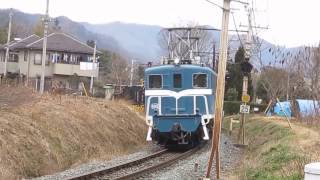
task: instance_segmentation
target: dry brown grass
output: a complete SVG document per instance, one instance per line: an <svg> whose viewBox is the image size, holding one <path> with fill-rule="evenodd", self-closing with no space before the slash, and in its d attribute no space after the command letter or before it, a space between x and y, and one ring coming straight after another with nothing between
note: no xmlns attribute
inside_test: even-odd
<svg viewBox="0 0 320 180"><path fill-rule="evenodd" d="M25 177L33 177L48 174L74 166L78 164L92 160L101 159L109 159L115 156L128 153L141 146L145 143L145 134L146 127L144 121L123 102L108 102L91 98L68 96L61 96L61 102L59 96L45 95L41 97L28 90L23 89L15 90L14 94L18 95L14 101L8 98L5 108L0 109L0 179L13 179ZM0 98L4 99L5 95L1 93Z"/></svg>

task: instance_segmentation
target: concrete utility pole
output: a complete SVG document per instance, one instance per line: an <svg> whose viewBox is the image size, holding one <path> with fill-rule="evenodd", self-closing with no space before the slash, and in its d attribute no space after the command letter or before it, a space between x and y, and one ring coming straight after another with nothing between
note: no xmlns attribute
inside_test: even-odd
<svg viewBox="0 0 320 180"><path fill-rule="evenodd" d="M220 36L220 46L218 70L217 85L216 93L215 110L214 108L215 116L215 120L212 139L212 144L211 151L208 163L206 178L210 178L211 171L214 155L216 155L216 176L218 180L220 177L220 164L219 149L220 141L221 123L223 116L223 108L224 98L225 84L226 64L227 60L228 38L228 29L230 9L230 0L224 0L223 6L222 27L221 33Z"/></svg>
<svg viewBox="0 0 320 180"><path fill-rule="evenodd" d="M252 9L250 8L248 8L248 29L246 42L245 47L245 61L248 62L249 62L251 55L252 37ZM238 137L238 142L240 142L240 144L245 145L245 113L241 113L240 122L240 127ZM245 74L243 77L243 86L242 97L246 96L247 95L248 85L248 75ZM246 104L246 102L242 102L244 103L245 106Z"/></svg>
<svg viewBox="0 0 320 180"><path fill-rule="evenodd" d="M248 8L248 26L247 37L245 47L245 60L248 61L249 61L251 56L252 36L253 35L252 28L252 9L250 8Z"/></svg>
<svg viewBox="0 0 320 180"><path fill-rule="evenodd" d="M94 41L94 49L93 56L92 65L91 74L90 89L91 94L93 95L93 88L94 74L95 67L96 61L96 41Z"/></svg>
<svg viewBox="0 0 320 180"><path fill-rule="evenodd" d="M48 26L50 20L49 17L49 0L47 0L46 7L46 12L43 22L44 20L44 30L43 43L42 60L42 71L40 85L40 93L42 94L44 93L45 81L45 68L47 56L46 54L47 42Z"/></svg>
<svg viewBox="0 0 320 180"><path fill-rule="evenodd" d="M133 83L133 77L134 69L133 68L134 62L133 58L131 62L131 66L130 79L130 87L132 87Z"/></svg>
<svg viewBox="0 0 320 180"><path fill-rule="evenodd" d="M240 122L240 127L238 137L238 143L239 141L241 145L245 145L245 113L241 113ZM243 79L243 86L242 97L246 96L247 95L248 83L248 76L244 76ZM246 102L241 102L245 104L243 105L246 105Z"/></svg>
<svg viewBox="0 0 320 180"><path fill-rule="evenodd" d="M7 73L7 64L9 56L9 46L11 35L11 30L12 18L13 14L12 9L10 9L9 18L9 24L7 38L6 51L5 58L4 73L4 77L6 77Z"/></svg>

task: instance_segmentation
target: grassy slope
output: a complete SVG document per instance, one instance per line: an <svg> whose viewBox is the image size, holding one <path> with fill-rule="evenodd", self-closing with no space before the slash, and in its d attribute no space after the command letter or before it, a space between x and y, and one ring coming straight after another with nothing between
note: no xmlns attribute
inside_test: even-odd
<svg viewBox="0 0 320 180"><path fill-rule="evenodd" d="M81 163L96 159L109 159L118 155L127 153L143 145L145 141L146 127L144 121L128 108L126 104L117 102L105 102L87 98L76 99L72 97L67 98L63 96L61 104L58 97L54 98L50 96L40 97L35 98L36 94L31 99L37 99L30 103L23 103L9 107L5 106L0 107L0 179L14 179L24 177L33 177L51 173L62 170Z"/></svg>
<svg viewBox="0 0 320 180"><path fill-rule="evenodd" d="M257 180L262 179L278 180L276 179L303 179L303 169L305 164L319 159L318 149L320 148L320 133L301 124L293 123L293 130L289 129L285 119L273 117L251 116L246 124L247 140L249 145L245 152L244 158L241 166L235 175L241 179ZM238 134L236 129L234 135ZM225 125L227 124L228 120L226 120Z"/></svg>

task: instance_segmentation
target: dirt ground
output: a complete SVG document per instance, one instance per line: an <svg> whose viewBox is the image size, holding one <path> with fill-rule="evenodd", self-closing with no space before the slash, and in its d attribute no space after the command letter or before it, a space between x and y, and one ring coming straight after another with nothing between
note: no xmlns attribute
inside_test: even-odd
<svg viewBox="0 0 320 180"><path fill-rule="evenodd" d="M34 177L54 173L85 162L98 159L110 159L115 156L129 153L144 145L145 141L146 127L144 120L139 117L125 102L110 102L99 99L71 96L55 96L46 94L42 96L25 87L6 87L0 86L0 179L20 179L24 177Z"/></svg>

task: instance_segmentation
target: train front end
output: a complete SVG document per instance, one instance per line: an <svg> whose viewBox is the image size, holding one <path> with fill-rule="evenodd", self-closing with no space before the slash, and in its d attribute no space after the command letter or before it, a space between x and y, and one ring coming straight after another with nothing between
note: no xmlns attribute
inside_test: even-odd
<svg viewBox="0 0 320 180"><path fill-rule="evenodd" d="M145 70L145 96L146 122L148 126L147 141L155 141L159 144L168 146L169 145L194 145L203 140L209 140L211 130L213 122L214 91L216 75L210 68L194 65L162 65L164 66L152 67Z"/></svg>

